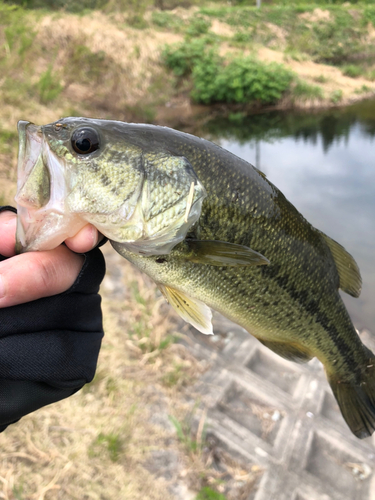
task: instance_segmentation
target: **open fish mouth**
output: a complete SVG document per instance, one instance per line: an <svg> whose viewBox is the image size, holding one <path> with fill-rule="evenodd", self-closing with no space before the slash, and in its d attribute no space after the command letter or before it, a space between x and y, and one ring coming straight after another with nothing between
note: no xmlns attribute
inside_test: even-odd
<svg viewBox="0 0 375 500"><path fill-rule="evenodd" d="M64 167L51 151L44 137L42 127L26 121L19 121L18 126L19 140L17 193L15 199L17 203L16 253L35 250L47 250L55 248L67 237L76 233L86 223L65 212L65 199L67 192L66 181L64 175Z"/></svg>

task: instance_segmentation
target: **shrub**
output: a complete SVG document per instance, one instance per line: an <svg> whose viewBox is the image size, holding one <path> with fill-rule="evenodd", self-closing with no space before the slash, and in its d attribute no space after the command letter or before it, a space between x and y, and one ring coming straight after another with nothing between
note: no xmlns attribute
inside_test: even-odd
<svg viewBox="0 0 375 500"><path fill-rule="evenodd" d="M251 57L237 57L226 65L222 59L217 57L204 61L200 61L194 68L192 74L194 88L191 95L195 101L207 104L215 102L240 103L247 103L256 101L262 104L275 104L290 87L294 74L281 65L273 63L265 64Z"/></svg>
<svg viewBox="0 0 375 500"><path fill-rule="evenodd" d="M200 16L196 16L198 17L194 17L187 29L186 32L187 36L193 38L191 37L196 37L201 35L206 34L211 26L211 21L207 20Z"/></svg>
<svg viewBox="0 0 375 500"><path fill-rule="evenodd" d="M207 42L207 38L203 37L197 39L166 47L162 55L164 62L179 77L191 75L193 88L191 94L192 98L197 102L208 104L216 102L237 103L247 103L256 101L262 104L272 104L277 102L289 88L295 74L283 66L275 63L267 64L261 62L252 57L237 56L229 62L217 53L219 52Z"/></svg>
<svg viewBox="0 0 375 500"><path fill-rule="evenodd" d="M200 61L206 58L210 53L207 46L207 40L203 37L190 41L176 44L168 45L165 47L162 53L162 59L166 66L173 70L176 76L184 76L192 72L193 67Z"/></svg>
<svg viewBox="0 0 375 500"><path fill-rule="evenodd" d="M171 29L175 31L179 32L184 25L184 21L179 17L175 14L172 14L168 12L156 10L152 12L151 19L152 23L156 26L167 29Z"/></svg>

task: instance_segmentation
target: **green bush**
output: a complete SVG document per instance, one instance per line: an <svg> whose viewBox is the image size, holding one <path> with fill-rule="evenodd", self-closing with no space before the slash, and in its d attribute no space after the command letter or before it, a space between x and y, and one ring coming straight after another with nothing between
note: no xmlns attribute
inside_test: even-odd
<svg viewBox="0 0 375 500"><path fill-rule="evenodd" d="M166 66L173 70L176 76L184 76L192 72L194 66L200 61L210 56L211 52L208 44L206 38L202 37L186 42L176 44L168 45L165 47L162 53L162 59Z"/></svg>
<svg viewBox="0 0 375 500"><path fill-rule="evenodd" d="M156 10L152 12L151 19L152 23L156 26L170 30L172 29L174 31L179 32L184 25L184 20L182 19L174 13L174 14L164 11L160 11Z"/></svg>
<svg viewBox="0 0 375 500"><path fill-rule="evenodd" d="M193 37L197 37L201 35L206 34L211 26L211 21L207 20L200 16L198 16L193 18L186 31L187 36L192 38Z"/></svg>
<svg viewBox="0 0 375 500"><path fill-rule="evenodd" d="M373 24L374 27L375 25L375 5L373 6L367 6L364 10L363 15L363 19L365 23L368 23L369 22Z"/></svg>
<svg viewBox="0 0 375 500"><path fill-rule="evenodd" d="M247 103L256 101L262 104L275 104L289 88L294 78L294 73L283 66L275 63L267 64L261 62L252 57L237 56L229 62L219 55L217 50L207 43L205 37L165 47L163 56L164 63L179 77L191 75L192 85L191 97L197 102L208 104L217 102L236 103Z"/></svg>
<svg viewBox="0 0 375 500"><path fill-rule="evenodd" d="M237 103L248 103L256 101L262 104L275 104L290 87L294 74L281 65L275 64L265 64L251 57L237 57L227 64L217 56L201 62L195 66L192 73L193 85L192 97L195 101L207 104L216 102Z"/></svg>

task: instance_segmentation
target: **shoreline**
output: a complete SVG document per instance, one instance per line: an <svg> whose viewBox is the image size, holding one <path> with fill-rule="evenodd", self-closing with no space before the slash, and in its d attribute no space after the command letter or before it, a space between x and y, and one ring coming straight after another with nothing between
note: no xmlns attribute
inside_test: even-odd
<svg viewBox="0 0 375 500"><path fill-rule="evenodd" d="M334 109L344 109L357 104L375 99L375 91L371 91L365 95L348 98L337 103L321 102L308 102L304 101L292 103L287 99L271 106L257 106L219 103L211 105L196 104L191 102L189 98L177 98L172 102L168 102L164 105L157 106L155 110L155 117L152 123L173 128L179 126L191 128L198 128L211 120L218 118L224 118L233 114L246 117L277 111L282 112L310 113L317 114Z"/></svg>

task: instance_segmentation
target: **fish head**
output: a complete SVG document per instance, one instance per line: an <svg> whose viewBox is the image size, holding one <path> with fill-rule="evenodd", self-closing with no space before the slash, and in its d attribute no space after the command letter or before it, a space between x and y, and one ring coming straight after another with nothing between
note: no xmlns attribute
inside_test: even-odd
<svg viewBox="0 0 375 500"><path fill-rule="evenodd" d="M167 254L178 243L183 240L190 227L198 220L206 192L188 161L183 157L175 156L162 149L146 148L144 142L139 142L127 123L83 118L65 118L49 125L39 126L23 121L18 123L19 139L18 178L16 201L18 210L17 238L17 252L53 249L67 238L77 233L85 224L90 223L111 240L125 245L132 251L147 255Z"/></svg>

